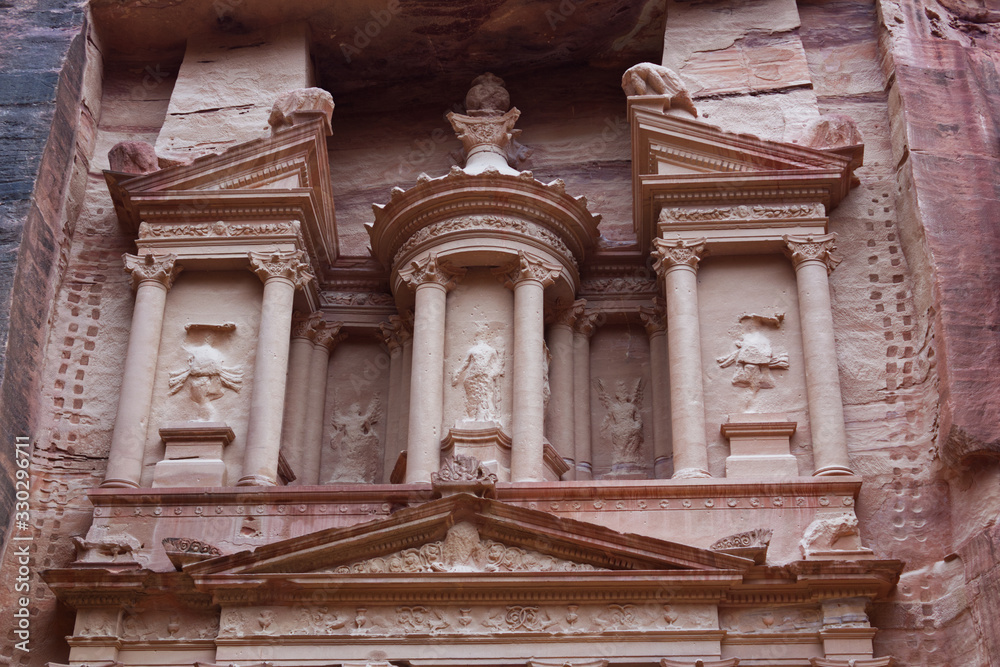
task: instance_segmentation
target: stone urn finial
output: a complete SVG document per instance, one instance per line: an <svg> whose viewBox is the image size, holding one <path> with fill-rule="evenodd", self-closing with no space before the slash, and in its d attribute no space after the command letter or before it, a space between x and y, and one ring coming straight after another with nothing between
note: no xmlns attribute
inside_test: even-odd
<svg viewBox="0 0 1000 667"><path fill-rule="evenodd" d="M486 73L475 78L465 100L466 114L448 112L447 117L463 146L463 152L466 163L464 170L468 173L480 173L492 169L501 173L514 174L518 173L514 168L526 160L532 152L515 139L520 132L514 126L520 115L520 110L510 107L510 97L503 80L491 73Z"/></svg>

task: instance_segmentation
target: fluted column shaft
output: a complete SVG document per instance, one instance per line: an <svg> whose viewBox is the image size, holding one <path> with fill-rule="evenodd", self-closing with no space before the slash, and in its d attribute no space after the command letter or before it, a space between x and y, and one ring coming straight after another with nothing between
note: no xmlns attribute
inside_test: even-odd
<svg viewBox="0 0 1000 667"><path fill-rule="evenodd" d="M834 256L836 234L817 237L785 236L786 251L795 266L811 432L816 476L853 474L850 464L836 350L828 275L841 261Z"/></svg>
<svg viewBox="0 0 1000 667"><path fill-rule="evenodd" d="M576 463L574 446L574 360L573 326L579 313L582 313L584 302L578 301L571 306L557 311L549 328L549 347L552 357L550 373L550 384L551 394L548 424L548 439L570 467L563 477L564 480L576 480Z"/></svg>
<svg viewBox="0 0 1000 667"><path fill-rule="evenodd" d="M576 480L592 480L591 402L590 392L591 388L590 338L595 330L597 317L597 313L584 313L579 316L574 325L573 351L574 374L574 452L576 463Z"/></svg>
<svg viewBox="0 0 1000 667"><path fill-rule="evenodd" d="M656 270L663 279L667 310L667 330L672 436L674 459L674 478L688 478L709 477L704 408L704 396L697 289L697 266L705 247L704 241L668 241L656 239Z"/></svg>
<svg viewBox="0 0 1000 667"><path fill-rule="evenodd" d="M465 274L437 262L435 254L420 263L414 262L406 274L400 275L415 292L412 368L410 382L410 403L405 483L429 482L431 473L437 471L440 466L440 446L443 411L445 325L447 294L454 285L454 279Z"/></svg>
<svg viewBox="0 0 1000 667"><path fill-rule="evenodd" d="M325 322L317 331L312 346L306 403L305 428L303 442L302 471L295 470L302 485L319 485L322 452L325 444L323 440L323 431L330 357L333 349L346 335L339 333L342 326L341 322Z"/></svg>
<svg viewBox="0 0 1000 667"><path fill-rule="evenodd" d="M124 254L125 269L131 273L136 296L117 413L105 477L101 487L124 488L135 488L139 486L142 471L143 457L160 343L167 292L181 269L175 266L176 256L147 254L140 256Z"/></svg>
<svg viewBox="0 0 1000 667"><path fill-rule="evenodd" d="M545 375L544 320L544 288L554 282L560 271L560 267L553 265L520 251L516 267L504 270L502 275L507 285L514 288L514 349L511 466L511 482L544 481L544 431L545 411L543 398Z"/></svg>
<svg viewBox="0 0 1000 667"><path fill-rule="evenodd" d="M268 486L277 484L277 472L286 384L294 292L313 279L300 251L249 252L251 268L264 283L261 316L254 369L254 382L242 475L237 485Z"/></svg>
<svg viewBox="0 0 1000 667"><path fill-rule="evenodd" d="M669 478L670 460L671 455L670 388L668 362L668 350L665 317L665 309L661 307L641 309L640 315L644 322L648 337L650 352L650 366L652 385L654 452L654 477L658 479Z"/></svg>

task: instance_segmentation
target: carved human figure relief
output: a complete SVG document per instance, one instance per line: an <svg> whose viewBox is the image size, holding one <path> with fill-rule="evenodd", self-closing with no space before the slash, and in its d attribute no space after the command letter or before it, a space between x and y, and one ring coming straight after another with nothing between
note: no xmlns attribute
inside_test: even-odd
<svg viewBox="0 0 1000 667"><path fill-rule="evenodd" d="M214 403L225 395L226 389L238 394L242 386L244 373L240 365L227 365L225 355L215 344L215 332L230 333L235 329L235 325L227 325L188 325L187 329L189 336L194 336L195 340L183 346L188 355L186 367L171 373L168 381L169 395L176 395L186 388L190 399L197 407L196 421L220 421ZM198 336L199 331L205 335Z"/></svg>
<svg viewBox="0 0 1000 667"><path fill-rule="evenodd" d="M721 368L727 368L735 365L734 374L731 381L734 386L749 388L754 396L761 388L773 388L775 384L771 369L787 370L789 366L787 352L779 351L773 344L766 331L779 329L784 319L784 313L776 313L772 315L761 315L754 313L741 315L739 319L739 328L734 333L734 350L728 354L715 359Z"/></svg>
<svg viewBox="0 0 1000 667"><path fill-rule="evenodd" d="M602 379L594 381L600 401L607 412L600 429L610 438L612 449L612 464L641 464L641 449L644 441L643 424L640 411L643 392L642 378L629 382L619 379L615 393L608 392Z"/></svg>
<svg viewBox="0 0 1000 667"><path fill-rule="evenodd" d="M365 409L360 401L353 403L348 409L335 414L331 421L334 432L330 443L337 455L334 471L327 483L373 483L378 473L378 466L381 455L381 441L375 427L383 418L380 394L375 393Z"/></svg>
<svg viewBox="0 0 1000 667"><path fill-rule="evenodd" d="M480 323L472 345L467 352L462 364L452 376L452 386L456 387L461 383L465 394L465 416L468 421L501 423L500 403L501 379L505 373L505 365L502 355L492 343L486 325Z"/></svg>

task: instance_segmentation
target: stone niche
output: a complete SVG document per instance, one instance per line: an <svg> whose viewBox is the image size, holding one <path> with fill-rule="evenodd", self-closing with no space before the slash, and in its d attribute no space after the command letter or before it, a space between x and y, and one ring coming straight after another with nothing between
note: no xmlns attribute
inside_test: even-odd
<svg viewBox="0 0 1000 667"><path fill-rule="evenodd" d="M253 375L263 290L261 281L248 271L186 271L179 275L167 297L151 408L146 437L142 487L154 484L154 468L165 456L165 446L158 429L185 423L196 426L212 423L224 424L233 430L234 438L223 450L228 482L232 484L240 477L249 419L250 401L254 388Z"/></svg>
<svg viewBox="0 0 1000 667"><path fill-rule="evenodd" d="M349 337L337 345L331 356L329 374L335 381L328 382L325 403L319 484L344 483L378 483L389 477L394 461L387 460L385 448L387 443L389 372L388 355L376 341L359 337Z"/></svg>
<svg viewBox="0 0 1000 667"><path fill-rule="evenodd" d="M591 339L591 377L590 402L593 478L598 479L652 479L654 457L652 393L648 335L638 323L611 323L598 328Z"/></svg>
<svg viewBox="0 0 1000 667"><path fill-rule="evenodd" d="M811 475L812 463L798 301L793 267L785 257L775 254L706 258L698 271L699 309L705 393L706 434L709 450L710 472L716 477L726 476L725 460L731 447L719 428L723 424L740 421L743 414L754 420L761 414L780 413L798 425L790 445L800 459L799 471L804 475Z"/></svg>

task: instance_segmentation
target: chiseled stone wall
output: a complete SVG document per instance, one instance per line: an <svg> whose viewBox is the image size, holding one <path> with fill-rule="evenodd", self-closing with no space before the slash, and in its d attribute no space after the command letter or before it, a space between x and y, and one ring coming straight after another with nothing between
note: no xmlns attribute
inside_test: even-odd
<svg viewBox="0 0 1000 667"><path fill-rule="evenodd" d="M705 121L771 139L792 142L810 118L837 112L853 117L865 138L865 166L857 171L861 183L831 216L843 261L831 278L852 463L866 481L857 507L864 542L880 557L904 559L907 568L892 599L875 609L876 655L893 654L906 665L1000 664L1000 640L994 610L1000 606L999 467L995 458L970 468L960 465L963 452L994 449L1000 439L997 326L996 223L1000 216L998 48L1000 18L969 0L785 0L689 3L670 0L663 61L686 80ZM116 219L102 174L108 148L125 139L157 142L179 67L174 54L155 62L103 64L97 38L87 36L83 3L52 0L14 8L0 17L0 111L6 126L0 141L0 345L0 366L5 372L0 399L0 433L34 436L35 571L68 564L74 556L70 536L84 534L92 518L83 490L98 485L105 467L133 301L119 256L134 247ZM569 81L559 89L508 81L517 105L525 112L523 143L537 148L531 167L540 179L565 178L568 191L586 195L605 216L601 231L613 242L628 240L631 223L624 99L616 89L599 90L566 121L556 98L576 92ZM410 187L420 172L445 173L457 144L440 117L450 101L402 117L382 113L376 132L366 112L343 118L330 146L342 246L354 255L363 252L371 201L385 201L392 186ZM56 609L55 600L37 579L33 585L33 654L18 654L12 665L63 661L71 616ZM10 616L0 616L0 662L12 658ZM0 541L8 528L11 491L0 484ZM10 471L13 448L0 442L0 468ZM247 102L264 109L271 99ZM0 567L11 572L9 552Z"/></svg>

